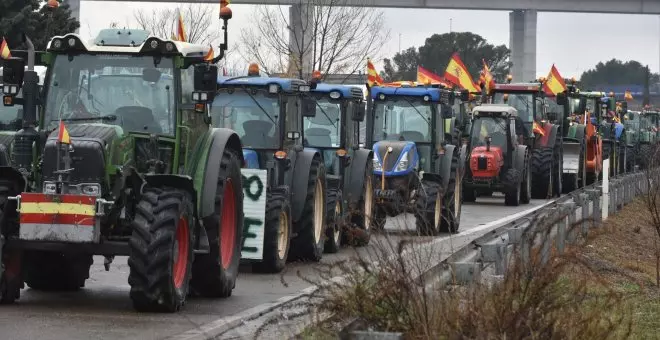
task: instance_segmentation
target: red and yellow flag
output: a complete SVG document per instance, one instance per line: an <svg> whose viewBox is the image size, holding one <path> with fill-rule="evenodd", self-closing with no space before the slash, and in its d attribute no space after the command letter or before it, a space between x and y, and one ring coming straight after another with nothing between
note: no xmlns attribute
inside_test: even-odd
<svg viewBox="0 0 660 340"><path fill-rule="evenodd" d="M423 84L440 84L444 86L446 86L446 81L440 76L420 66L418 66L417 71L417 82Z"/></svg>
<svg viewBox="0 0 660 340"><path fill-rule="evenodd" d="M485 88L487 95L495 86L495 81L493 76L489 68L484 59L482 59L483 64L482 79L482 83Z"/></svg>
<svg viewBox="0 0 660 340"><path fill-rule="evenodd" d="M171 40L176 41L178 40L177 35L176 33L172 33L172 35Z"/></svg>
<svg viewBox="0 0 660 340"><path fill-rule="evenodd" d="M470 92L476 93L480 91L479 86L475 84L466 67L460 58L458 53L454 53L451 58L447 67L444 78L450 82L461 87L461 88L466 89Z"/></svg>
<svg viewBox="0 0 660 340"><path fill-rule="evenodd" d="M5 38L3 36L3 39L1 43L0 44L0 58L5 59L10 59L11 57L11 53Z"/></svg>
<svg viewBox="0 0 660 340"><path fill-rule="evenodd" d="M186 36L185 31L183 18L179 10L178 12L177 32L177 40L182 42L186 42Z"/></svg>
<svg viewBox="0 0 660 340"><path fill-rule="evenodd" d="M544 136L545 134L545 132L535 120L533 123L533 132L539 134L539 135Z"/></svg>
<svg viewBox="0 0 660 340"><path fill-rule="evenodd" d="M373 87L375 85L377 86L383 84L383 80L377 72L375 68L370 59L367 59L367 83L369 87Z"/></svg>
<svg viewBox="0 0 660 340"><path fill-rule="evenodd" d="M220 0L220 7L221 9L228 6L229 5L231 1L229 0Z"/></svg>
<svg viewBox="0 0 660 340"><path fill-rule="evenodd" d="M60 120L58 135L57 139L59 143L66 144L70 144L70 136L67 129L66 128L63 121Z"/></svg>
<svg viewBox="0 0 660 340"><path fill-rule="evenodd" d="M544 85L544 90L548 96L555 96L559 93L566 91L567 89L566 85L564 80L557 69L554 64L553 64L546 81Z"/></svg>
<svg viewBox="0 0 660 340"><path fill-rule="evenodd" d="M626 92L625 90L624 99L627 101L633 100L633 97L631 91L627 90Z"/></svg>
<svg viewBox="0 0 660 340"><path fill-rule="evenodd" d="M210 48L208 52L204 58L204 60L209 62L213 60L215 56L214 55L214 51L212 46L210 46Z"/></svg>

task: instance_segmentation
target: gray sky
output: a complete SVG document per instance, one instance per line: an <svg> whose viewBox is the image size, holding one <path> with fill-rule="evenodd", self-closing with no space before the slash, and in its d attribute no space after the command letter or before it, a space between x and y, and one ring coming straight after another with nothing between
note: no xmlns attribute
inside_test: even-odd
<svg viewBox="0 0 660 340"><path fill-rule="evenodd" d="M660 17L653 15L624 15L602 14L560 13L539 13L537 32L537 75L546 75L554 62L564 78L579 77L582 72L595 66L597 62L615 58L623 60L636 60L648 65L654 73L660 71ZM392 57L399 49L399 33L402 50L412 46L420 47L431 34L450 32L450 17L452 21L452 31L470 31L482 36L491 43L509 45L509 12L498 11L421 10L415 9L385 9L386 25L391 31L391 39L381 52L382 57ZM86 38L92 38L100 29L108 27L111 22L119 22L121 26L135 27L133 13L138 9L148 10L167 7L176 8L177 4L121 2L89 2L84 0L81 4L81 35ZM230 40L238 41L240 29L247 26L254 7L250 5L231 5L234 15L230 23ZM219 5L206 5L215 17ZM383 67L379 61L376 66L379 70Z"/></svg>

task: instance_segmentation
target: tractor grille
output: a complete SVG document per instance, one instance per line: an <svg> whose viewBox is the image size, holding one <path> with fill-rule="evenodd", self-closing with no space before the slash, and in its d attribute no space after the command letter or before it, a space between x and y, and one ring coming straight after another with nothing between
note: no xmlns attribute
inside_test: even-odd
<svg viewBox="0 0 660 340"><path fill-rule="evenodd" d="M478 159L477 166L478 170L487 170L488 166L488 159L485 157L479 157Z"/></svg>

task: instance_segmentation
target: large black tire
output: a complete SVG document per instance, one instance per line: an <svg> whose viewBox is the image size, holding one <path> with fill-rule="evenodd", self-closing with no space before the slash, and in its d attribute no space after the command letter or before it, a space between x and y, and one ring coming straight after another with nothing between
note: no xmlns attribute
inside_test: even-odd
<svg viewBox="0 0 660 340"><path fill-rule="evenodd" d="M563 183L562 179L563 169L563 156L561 148L561 139L558 139L553 149L554 150L553 155L554 162L553 171L553 186L552 197L560 197L563 191Z"/></svg>
<svg viewBox="0 0 660 340"><path fill-rule="evenodd" d="M505 189L505 205L510 206L518 206L521 202L521 187L522 183L521 178L521 173L516 169L511 168L506 171L504 175L503 182Z"/></svg>
<svg viewBox="0 0 660 340"><path fill-rule="evenodd" d="M293 258L297 260L307 260L317 262L321 260L324 249L325 240L324 239L326 224L325 212L326 210L325 195L326 183L326 171L323 162L318 158L314 158L311 165L308 180L308 185L302 215L299 221L295 223L298 236L292 240Z"/></svg>
<svg viewBox="0 0 660 340"><path fill-rule="evenodd" d="M379 231L384 229L386 218L385 212L377 207L374 195L375 185L377 182L374 178L372 161L368 161L365 167L363 190L357 208L352 211L351 224L357 227L349 233L345 233L343 238L345 243L349 243L355 246L365 246L370 242L371 234L373 230Z"/></svg>
<svg viewBox="0 0 660 340"><path fill-rule="evenodd" d="M17 214L5 214L4 211L16 210L16 203L7 202L7 197L16 195L21 192L21 188L17 183L8 180L0 179L0 250L1 254L0 269L0 304L11 304L20 298L20 291L23 287L23 281L21 271L21 262L22 258L20 251L11 251L4 248L5 236L18 231L18 225Z"/></svg>
<svg viewBox="0 0 660 340"><path fill-rule="evenodd" d="M324 250L327 253L336 253L339 251L341 244L344 226L343 216L342 199L341 192L335 189L328 189L326 197L326 218L327 222L326 235Z"/></svg>
<svg viewBox="0 0 660 340"><path fill-rule="evenodd" d="M25 282L29 287L36 290L53 291L74 291L84 287L85 282L89 277L89 269L93 263L93 259L91 255L83 254L66 254L58 252L38 251L28 251L24 253L23 261L24 267L23 266Z"/></svg>
<svg viewBox="0 0 660 340"><path fill-rule="evenodd" d="M532 188L531 183L532 177L531 179L532 174L531 169L531 159L530 154L526 151L523 172L521 175L522 177L520 196L520 203L525 204L530 203L531 199L531 192Z"/></svg>
<svg viewBox="0 0 660 340"><path fill-rule="evenodd" d="M136 208L136 215L132 223L133 232L129 242L130 252L128 263L130 269L128 282L131 287L130 294L135 309L139 311L168 312L176 312L184 305L188 290L193 258L193 231L195 226L191 194L182 190L166 187L162 188L144 187L141 199Z"/></svg>
<svg viewBox="0 0 660 340"><path fill-rule="evenodd" d="M196 255L193 264L191 284L191 290L198 295L215 298L231 296L238 275L241 255L244 219L243 208L243 195L240 158L231 150L225 150L222 158L216 186L214 211L212 215L204 219L205 230L208 238L210 249L209 253ZM222 242L221 236L225 230L231 236L231 229L223 229L223 219L229 221L234 220L234 229L233 238L229 237L233 242ZM222 246L229 244L228 249L232 249L231 255L227 254L227 259L222 258L223 251ZM228 200L224 197L233 197L233 200ZM228 216L222 216L225 210Z"/></svg>
<svg viewBox="0 0 660 340"><path fill-rule="evenodd" d="M253 270L257 272L266 273L280 273L285 267L290 247L292 230L291 211L287 191L275 189L267 194L266 215L264 241L263 260L253 264Z"/></svg>
<svg viewBox="0 0 660 340"><path fill-rule="evenodd" d="M427 181L422 180L421 186L417 194L417 198L415 202L415 212L417 234L424 236L431 236L438 235L440 232L442 221L443 200L444 196L440 184L435 182Z"/></svg>
<svg viewBox="0 0 660 340"><path fill-rule="evenodd" d="M463 186L463 194L462 196L463 202L467 202L471 203L476 202L477 195L475 190L471 188L468 186Z"/></svg>
<svg viewBox="0 0 660 340"><path fill-rule="evenodd" d="M462 184L462 179L457 177L461 175L459 173L459 155L457 150L452 157L452 161L448 184L444 195L444 203L442 207L443 215L441 223L440 232L446 232L455 233L459 230L463 199L462 196L463 191Z"/></svg>
<svg viewBox="0 0 660 340"><path fill-rule="evenodd" d="M554 153L554 149L549 147L543 147L532 150L531 168L532 176L531 197L535 199L545 199L550 198L551 190L554 181L556 181L553 171L554 159L553 160Z"/></svg>

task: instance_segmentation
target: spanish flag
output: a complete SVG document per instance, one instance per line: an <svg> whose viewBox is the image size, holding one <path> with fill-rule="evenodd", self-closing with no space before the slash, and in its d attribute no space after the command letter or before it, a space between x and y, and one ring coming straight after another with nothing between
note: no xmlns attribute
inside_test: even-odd
<svg viewBox="0 0 660 340"><path fill-rule="evenodd" d="M368 87L372 87L375 85L377 86L383 84L383 80L380 76L376 71L375 68L370 59L367 59L367 81Z"/></svg>
<svg viewBox="0 0 660 340"><path fill-rule="evenodd" d="M175 41L179 40L177 39L177 35L176 33L172 33L172 35L171 40Z"/></svg>
<svg viewBox="0 0 660 340"><path fill-rule="evenodd" d="M539 135L544 136L545 134L545 132L535 120L533 123L533 132L539 134Z"/></svg>
<svg viewBox="0 0 660 340"><path fill-rule="evenodd" d="M70 136L67 129L66 128L63 121L60 120L58 135L58 142L64 144L70 144Z"/></svg>
<svg viewBox="0 0 660 340"><path fill-rule="evenodd" d="M417 82L425 85L430 84L440 84L444 86L446 86L445 80L443 78L436 74L420 66L418 66L417 71Z"/></svg>
<svg viewBox="0 0 660 340"><path fill-rule="evenodd" d="M451 58L448 64L445 74L445 79L454 84L459 86L464 89L466 89L472 93L476 93L480 91L479 87L475 84L466 67L463 63L458 54L459 53L454 53Z"/></svg>
<svg viewBox="0 0 660 340"><path fill-rule="evenodd" d="M183 18L179 9L178 14L177 33L177 40L183 42L187 42L186 37Z"/></svg>
<svg viewBox="0 0 660 340"><path fill-rule="evenodd" d="M0 44L0 58L5 59L10 59L11 57L11 53L5 38L3 36L3 39L1 43Z"/></svg>
<svg viewBox="0 0 660 340"><path fill-rule="evenodd" d="M484 59L482 59L483 65L482 78L483 76L483 86L485 87L486 93L487 95L495 87L495 83L494 78L489 68Z"/></svg>
<svg viewBox="0 0 660 340"><path fill-rule="evenodd" d="M229 5L231 1L229 0L220 0L220 7L221 9L228 6Z"/></svg>
<svg viewBox="0 0 660 340"><path fill-rule="evenodd" d="M626 92L625 90L624 99L627 101L633 100L633 97L631 91L627 90Z"/></svg>
<svg viewBox="0 0 660 340"><path fill-rule="evenodd" d="M546 81L544 85L544 90L548 96L555 96L559 93L566 91L567 89L564 79L559 73L557 69L554 64L553 64Z"/></svg>
<svg viewBox="0 0 660 340"><path fill-rule="evenodd" d="M214 58L214 51L212 46L210 46L210 49L204 58L204 60L209 62L213 60Z"/></svg>

